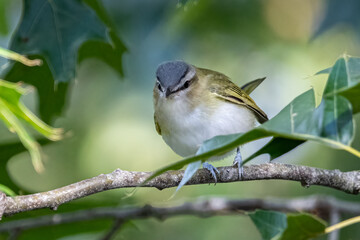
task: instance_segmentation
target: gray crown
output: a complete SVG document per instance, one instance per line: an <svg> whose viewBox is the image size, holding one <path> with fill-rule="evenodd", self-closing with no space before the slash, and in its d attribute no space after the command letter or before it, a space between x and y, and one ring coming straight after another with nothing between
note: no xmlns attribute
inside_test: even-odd
<svg viewBox="0 0 360 240"><path fill-rule="evenodd" d="M165 62L161 64L158 68L156 72L156 76L158 80L165 89L172 88L177 85L180 81L187 73L190 67L188 64L183 61L168 61L170 62Z"/></svg>

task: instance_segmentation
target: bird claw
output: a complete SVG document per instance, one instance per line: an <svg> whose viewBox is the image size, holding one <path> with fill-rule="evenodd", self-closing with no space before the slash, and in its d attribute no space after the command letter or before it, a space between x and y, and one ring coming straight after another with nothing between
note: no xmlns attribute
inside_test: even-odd
<svg viewBox="0 0 360 240"><path fill-rule="evenodd" d="M243 172L242 161L242 157L240 151L239 147L238 149L237 147L237 151L233 164L234 168L237 164L238 168L239 179L240 181L243 177Z"/></svg>
<svg viewBox="0 0 360 240"><path fill-rule="evenodd" d="M203 168L207 169L211 174L215 181L215 185L217 182L216 172L217 173L219 173L219 170L217 168L210 164L206 162L203 163Z"/></svg>

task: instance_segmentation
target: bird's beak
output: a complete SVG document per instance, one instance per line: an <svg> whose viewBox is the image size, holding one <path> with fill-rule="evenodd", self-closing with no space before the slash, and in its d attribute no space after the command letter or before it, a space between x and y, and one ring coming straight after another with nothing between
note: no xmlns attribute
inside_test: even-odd
<svg viewBox="0 0 360 240"><path fill-rule="evenodd" d="M172 92L171 91L168 87L165 92L165 96L168 97L170 95L171 95Z"/></svg>

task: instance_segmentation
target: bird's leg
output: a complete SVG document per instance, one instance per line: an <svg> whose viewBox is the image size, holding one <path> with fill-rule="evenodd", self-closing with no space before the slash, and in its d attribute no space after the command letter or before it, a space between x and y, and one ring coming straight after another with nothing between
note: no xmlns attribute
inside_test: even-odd
<svg viewBox="0 0 360 240"><path fill-rule="evenodd" d="M233 166L237 165L238 167L239 176L239 180L241 180L243 176L242 158L240 151L240 146L239 148L238 146L236 151L237 151L233 164Z"/></svg>
<svg viewBox="0 0 360 240"><path fill-rule="evenodd" d="M211 174L215 181L215 185L217 182L216 172L217 173L219 173L218 169L212 165L206 162L203 163L203 168L207 169Z"/></svg>

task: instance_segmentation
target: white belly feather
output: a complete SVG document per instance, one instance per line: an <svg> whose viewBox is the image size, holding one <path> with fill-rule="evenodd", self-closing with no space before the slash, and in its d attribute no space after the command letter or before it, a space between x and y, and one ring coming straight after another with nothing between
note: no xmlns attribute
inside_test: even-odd
<svg viewBox="0 0 360 240"><path fill-rule="evenodd" d="M190 109L184 102L173 101L172 103L167 102L162 104L162 110L160 115L157 119L161 128L164 141L178 154L184 157L195 154L202 143L206 140L218 135L224 135L245 132L251 130L255 125L255 116L253 112L245 107L228 102L223 102L217 107L215 111L208 109L204 106L200 106L194 109Z"/></svg>

